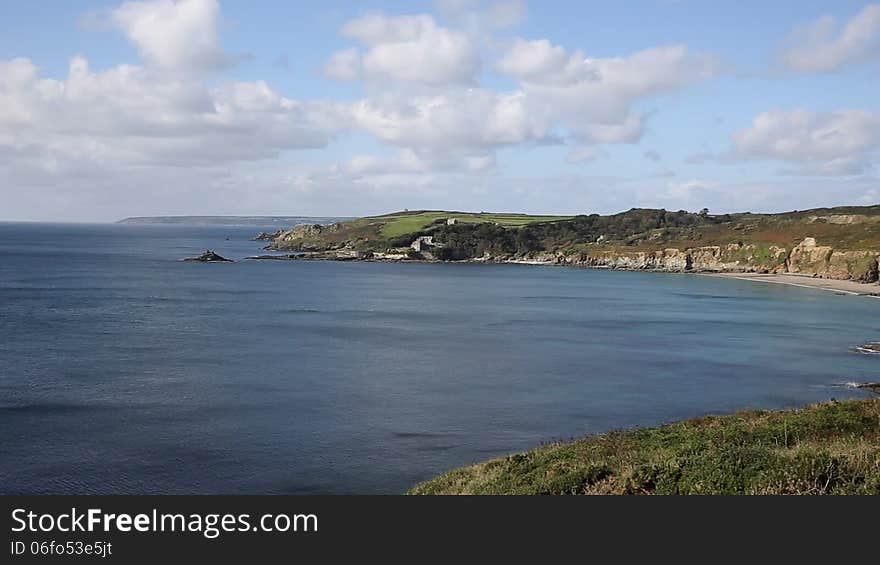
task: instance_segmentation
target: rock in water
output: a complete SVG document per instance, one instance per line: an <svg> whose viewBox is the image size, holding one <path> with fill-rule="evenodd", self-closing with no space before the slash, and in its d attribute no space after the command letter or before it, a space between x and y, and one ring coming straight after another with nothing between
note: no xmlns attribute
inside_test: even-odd
<svg viewBox="0 0 880 565"><path fill-rule="evenodd" d="M865 383L860 383L856 385L856 388L868 390L876 394L880 394L880 382L869 382Z"/></svg>
<svg viewBox="0 0 880 565"><path fill-rule="evenodd" d="M234 262L231 260L223 257L211 250L206 250L203 254L197 257L183 259L186 261L205 262Z"/></svg>
<svg viewBox="0 0 880 565"><path fill-rule="evenodd" d="M853 349L857 352L870 355L880 355L880 342L869 342L864 344L857 346Z"/></svg>

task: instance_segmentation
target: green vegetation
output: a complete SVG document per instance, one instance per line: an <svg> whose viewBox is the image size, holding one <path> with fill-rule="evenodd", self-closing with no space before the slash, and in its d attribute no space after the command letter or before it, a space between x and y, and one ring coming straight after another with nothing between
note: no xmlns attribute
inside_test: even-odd
<svg viewBox="0 0 880 565"><path fill-rule="evenodd" d="M457 470L412 488L411 494L880 494L880 398L859 401L831 402L792 411L748 411L726 416L705 417L654 428L614 432L568 443L560 443Z"/></svg>
<svg viewBox="0 0 880 565"><path fill-rule="evenodd" d="M513 230L536 223L562 221L572 219L572 216L536 216L523 214L501 213L477 213L446 211L406 211L384 215L359 218L335 225L338 229L326 230L316 236L311 235L287 242L276 242L277 249L309 250L320 250L336 248L342 246L365 251L383 251L390 247L407 246L419 235L431 234L435 229L446 225L447 220L454 219L458 225L496 225L505 229Z"/></svg>
<svg viewBox="0 0 880 565"><path fill-rule="evenodd" d="M779 260L771 247L791 248L808 236L816 238L819 244L833 247L837 251L880 249L880 206L807 210L780 214L755 214L749 213L714 215L705 210L697 213L648 209L634 209L614 215L544 216L436 211L403 212L348 221L317 235L277 243L278 249L328 250L342 247L362 251L386 251L391 248L407 246L420 236L431 235L443 250L437 254L439 259L460 260L480 257L487 253L497 257L511 257L542 253L602 251L654 251L670 247L682 249L733 244L756 245L758 250L744 251L754 257L750 260L771 266ZM456 219L455 225L447 225L447 219Z"/></svg>
<svg viewBox="0 0 880 565"><path fill-rule="evenodd" d="M519 214L472 213L437 211L418 211L414 212L404 212L372 217L363 218L361 221L382 223L381 234L389 238L395 238L407 234L421 231L437 221L453 218L458 222L467 224L494 223L510 228L514 228L538 222L544 222L570 219L572 216L534 216Z"/></svg>

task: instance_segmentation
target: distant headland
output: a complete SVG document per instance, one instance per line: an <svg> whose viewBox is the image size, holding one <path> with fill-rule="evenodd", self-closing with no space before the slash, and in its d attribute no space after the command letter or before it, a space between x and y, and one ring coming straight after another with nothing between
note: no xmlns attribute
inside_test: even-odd
<svg viewBox="0 0 880 565"><path fill-rule="evenodd" d="M129 217L115 222L119 224L144 225L218 226L223 227L247 226L288 228L292 226L303 224L330 224L352 219L345 217L320 217L298 216L145 216L141 217Z"/></svg>
<svg viewBox="0 0 880 565"><path fill-rule="evenodd" d="M763 281L812 286L856 294L880 294L878 287L880 250L880 206L826 208L773 214L738 213L726 214L636 208L613 215L539 216L520 214L477 213L446 211L407 211L328 224L306 223L270 234L261 234L261 239L271 241L266 250L295 252L288 255L263 255L254 259L468 262L561 265L628 270L736 274Z"/></svg>

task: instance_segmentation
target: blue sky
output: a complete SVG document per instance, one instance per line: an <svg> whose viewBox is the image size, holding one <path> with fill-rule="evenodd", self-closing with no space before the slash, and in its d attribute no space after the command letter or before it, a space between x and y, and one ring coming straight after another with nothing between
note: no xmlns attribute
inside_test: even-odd
<svg viewBox="0 0 880 565"><path fill-rule="evenodd" d="M824 205L877 203L880 115L877 76L880 59L880 5L847 1L712 2L695 0L649 0L622 2L526 2L522 0L447 0L415 2L311 2L171 0L59 2L4 2L0 37L0 220L110 221L129 215L196 214L362 215L399 209L443 208L551 213L605 213L641 206L728 211L778 211Z"/></svg>

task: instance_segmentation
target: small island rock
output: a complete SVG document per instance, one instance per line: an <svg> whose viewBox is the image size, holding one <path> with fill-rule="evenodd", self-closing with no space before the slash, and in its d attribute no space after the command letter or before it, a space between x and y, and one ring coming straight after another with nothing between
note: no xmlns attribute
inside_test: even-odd
<svg viewBox="0 0 880 565"><path fill-rule="evenodd" d="M232 260L223 257L211 250L206 250L203 254L197 257L187 258L183 261L204 262L233 262Z"/></svg>

